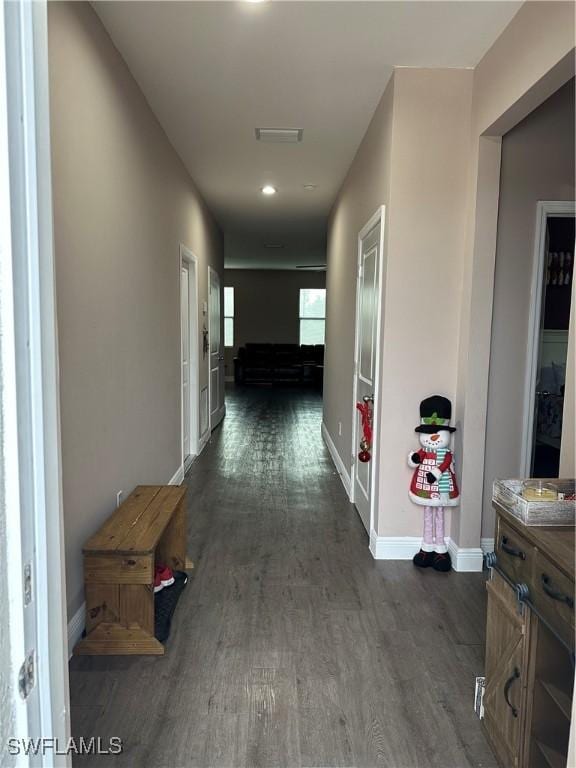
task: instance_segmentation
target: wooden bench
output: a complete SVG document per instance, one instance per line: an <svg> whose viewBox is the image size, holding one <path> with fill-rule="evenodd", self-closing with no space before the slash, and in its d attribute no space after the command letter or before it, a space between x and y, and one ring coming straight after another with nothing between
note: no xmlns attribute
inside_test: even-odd
<svg viewBox="0 0 576 768"><path fill-rule="evenodd" d="M86 636L75 646L74 653L81 655L120 654L164 654L164 646L154 637L154 579L155 563L163 563L175 570L186 570L194 567L186 557L186 486L138 486L124 502L86 543L83 549L86 602Z"/></svg>

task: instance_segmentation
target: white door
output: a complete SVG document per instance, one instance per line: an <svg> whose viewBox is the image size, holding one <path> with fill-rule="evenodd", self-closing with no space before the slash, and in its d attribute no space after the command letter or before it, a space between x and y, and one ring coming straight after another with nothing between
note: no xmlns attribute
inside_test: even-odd
<svg viewBox="0 0 576 768"><path fill-rule="evenodd" d="M0 545L2 593L0 672L2 695L0 723L0 763L21 766L70 766L70 756L56 755L49 747L25 754L23 744L7 741L32 738L37 746L43 737L66 746L70 734L60 450L59 392L53 248L48 99L47 3L20 1L0 4L0 250L2 265L0 272L0 393L2 419L0 461L1 526L4 532Z"/></svg>
<svg viewBox="0 0 576 768"><path fill-rule="evenodd" d="M190 441L190 392L190 304L189 300L190 290L190 277L188 263L183 263L181 269L181 333L182 397L182 436L184 465L189 458L191 453Z"/></svg>
<svg viewBox="0 0 576 768"><path fill-rule="evenodd" d="M532 283L530 324L525 392L523 475L527 477L542 477L555 478L559 477L564 409L564 398L567 370L575 248L575 206L574 202L540 201L537 207L536 234Z"/></svg>
<svg viewBox="0 0 576 768"><path fill-rule="evenodd" d="M382 234L384 218L384 212L381 208L359 234L359 256L357 290L356 321L355 375L354 388L355 395L354 410L355 428L353 432L353 480L352 497L366 530L371 531L374 501L375 456L377 447L374 440L370 450L371 456L370 462L359 461L360 443L363 435L361 415L356 408L356 402L362 403L366 397L373 411L373 430L376 435L375 402L377 405L378 383L377 379L380 311L380 291Z"/></svg>
<svg viewBox="0 0 576 768"><path fill-rule="evenodd" d="M210 267L209 272L209 355L210 363L209 395L210 411L210 429L214 429L221 420L224 414L223 400L224 386L223 388L224 366L223 341L221 331L221 289L219 275Z"/></svg>

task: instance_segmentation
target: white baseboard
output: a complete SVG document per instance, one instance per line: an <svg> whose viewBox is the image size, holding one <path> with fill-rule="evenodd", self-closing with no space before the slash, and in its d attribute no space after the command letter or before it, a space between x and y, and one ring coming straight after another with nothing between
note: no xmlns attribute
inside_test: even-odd
<svg viewBox="0 0 576 768"><path fill-rule="evenodd" d="M344 487L348 498L350 498L351 492L351 485L350 476L341 458L329 433L323 421L322 423L321 430L322 436Z"/></svg>
<svg viewBox="0 0 576 768"><path fill-rule="evenodd" d="M85 627L86 607L85 603L83 603L68 623L67 627L68 649L68 658L72 658L74 647L80 640Z"/></svg>
<svg viewBox="0 0 576 768"><path fill-rule="evenodd" d="M451 557L454 570L458 572L481 572L483 569L483 559L484 553L480 547L474 548L464 548L460 547L450 538L447 543L449 552Z"/></svg>
<svg viewBox="0 0 576 768"><path fill-rule="evenodd" d="M487 537L483 537L480 542L480 546L483 553L486 554L494 551L494 538Z"/></svg>
<svg viewBox="0 0 576 768"><path fill-rule="evenodd" d="M375 560L411 560L419 550L422 541L421 537L381 537L376 535L375 531L372 531L370 537L370 550ZM483 568L483 550L479 548L460 548L452 539L447 537L446 542L452 561L453 569L457 572L481 572Z"/></svg>
<svg viewBox="0 0 576 768"><path fill-rule="evenodd" d="M422 539L421 537L405 537L383 536L378 536L373 529L370 534L370 550L375 560L411 560L419 550Z"/></svg>
<svg viewBox="0 0 576 768"><path fill-rule="evenodd" d="M183 482L184 478L184 465L181 465L173 476L168 483L170 485L179 485Z"/></svg>
<svg viewBox="0 0 576 768"><path fill-rule="evenodd" d="M200 437L198 445L198 456L200 455L208 443L211 437L211 433L209 429L207 429L204 434Z"/></svg>

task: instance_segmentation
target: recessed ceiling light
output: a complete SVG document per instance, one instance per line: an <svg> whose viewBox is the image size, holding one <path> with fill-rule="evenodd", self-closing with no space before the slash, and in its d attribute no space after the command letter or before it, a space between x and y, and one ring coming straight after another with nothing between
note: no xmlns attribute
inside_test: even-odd
<svg viewBox="0 0 576 768"><path fill-rule="evenodd" d="M266 185L261 188L262 195L263 194L268 196L276 194L276 190L277 191L275 187L271 185Z"/></svg>
<svg viewBox="0 0 576 768"><path fill-rule="evenodd" d="M314 191L317 187L317 185L315 184L304 184L303 186L304 190L309 191Z"/></svg>
<svg viewBox="0 0 576 768"><path fill-rule="evenodd" d="M282 244L277 244L271 243L269 244L265 244L264 247L268 249L280 249L284 248L284 245Z"/></svg>

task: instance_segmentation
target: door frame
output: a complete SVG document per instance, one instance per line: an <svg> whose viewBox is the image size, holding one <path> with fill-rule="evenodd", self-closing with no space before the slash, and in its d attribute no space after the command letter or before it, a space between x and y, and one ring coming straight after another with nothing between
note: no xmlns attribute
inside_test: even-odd
<svg viewBox="0 0 576 768"><path fill-rule="evenodd" d="M48 58L47 3L20 0L0 7L0 153L4 162L0 163L0 219L0 249L3 267L0 271L0 323L2 327L1 364L3 427L1 436L4 474L3 487L10 569L14 577L8 579L8 610L10 655L12 666L10 699L13 708L15 737L53 738L66 745L71 732L68 678L68 634L67 630L60 424L60 403L51 170ZM18 677L21 663L33 651L36 682L25 702L18 694ZM49 749L31 759L33 765L70 766L70 755L56 755ZM24 589L24 566L31 566L30 591ZM29 765L21 752L15 764Z"/></svg>
<svg viewBox="0 0 576 768"><path fill-rule="evenodd" d="M352 436L350 482L350 502L355 503L355 459L358 448L358 423L356 406L357 398L357 374L359 358L359 314L360 304L359 300L362 258L362 242L365 236L380 222L378 267L379 273L379 291L377 313L376 342L376 360L374 386L373 430L373 442L371 454L371 473L370 477L371 487L369 535L371 539L375 531L374 526L378 504L378 475L377 470L379 458L379 423L381 380L381 342L383 331L383 298L385 294L385 260L384 255L386 212L386 206L381 204L360 231L357 238L357 253L354 350L352 411Z"/></svg>
<svg viewBox="0 0 576 768"><path fill-rule="evenodd" d="M535 401L537 370L540 351L540 327L542 306L543 283L545 271L545 252L547 225L548 217L576 216L576 203L572 201L538 201L536 208L535 234L530 295L526 365L524 387L524 407L522 437L522 447L520 473L523 477L531 477L532 448L535 414Z"/></svg>
<svg viewBox="0 0 576 768"><path fill-rule="evenodd" d="M211 364L211 354L210 350L211 346L211 332L210 334L211 322L210 292L211 284L211 275L214 274L217 276L220 288L220 329L221 349L224 350L223 325L223 281L218 271L211 266L208 266L207 320L208 334L208 352L207 356L208 364L208 431L210 435L212 431L221 421L225 414L225 403L220 404L217 417L215 423L213 423L212 412ZM218 388L219 392L223 383L219 379L219 384ZM223 368L222 362L219 358L219 366ZM221 372L223 376L223 370Z"/></svg>
<svg viewBox="0 0 576 768"><path fill-rule="evenodd" d="M186 461L184 448L184 395L182 377L182 341L183 333L182 322L180 318L180 382L181 404L181 464L185 472L199 452L200 377L199 358L199 305L198 282L198 258L186 245L180 244L180 269L179 274L180 296L181 301L182 269L186 264L188 270L189 278L188 286L189 332L189 347L188 354L190 375L189 380L189 409L190 421L189 425L190 445L190 455Z"/></svg>

